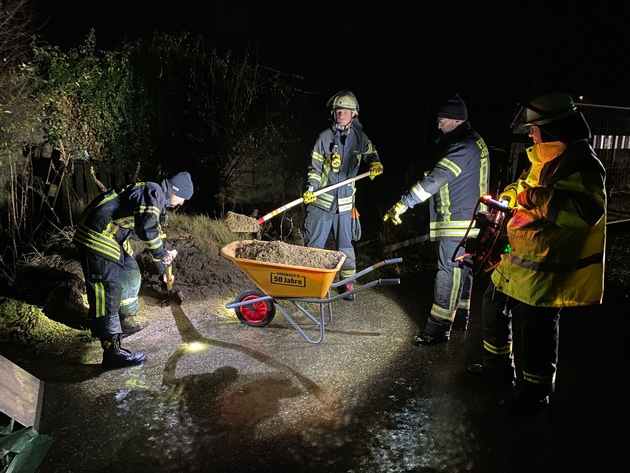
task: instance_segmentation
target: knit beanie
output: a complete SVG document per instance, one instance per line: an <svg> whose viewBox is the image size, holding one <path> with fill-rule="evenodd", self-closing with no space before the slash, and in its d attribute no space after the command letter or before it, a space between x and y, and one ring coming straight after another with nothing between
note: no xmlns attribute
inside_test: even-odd
<svg viewBox="0 0 630 473"><path fill-rule="evenodd" d="M457 93L455 95L442 104L439 108L437 114L437 118L447 118L459 120L468 120L468 113L466 105L462 99Z"/></svg>
<svg viewBox="0 0 630 473"><path fill-rule="evenodd" d="M188 200L192 197L193 193L193 185L191 177L188 172L181 172L167 180L170 185L172 194L182 198Z"/></svg>

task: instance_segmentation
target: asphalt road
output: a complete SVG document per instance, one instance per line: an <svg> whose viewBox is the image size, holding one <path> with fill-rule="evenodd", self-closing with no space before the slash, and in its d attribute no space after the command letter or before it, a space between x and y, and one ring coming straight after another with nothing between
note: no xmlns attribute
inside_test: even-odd
<svg viewBox="0 0 630 473"><path fill-rule="evenodd" d="M37 471L41 473L78 472L332 472L592 472L628 471L629 410L623 373L627 373L625 342L628 326L626 293L610 287L603 306L564 312L561 321L560 358L556 392L548 409L534 416L516 415L496 405L509 388L478 379L464 369L482 355L480 320L473 317L468 332L454 333L450 342L430 348L416 348L409 343L426 319L432 300L432 273L403 279L398 286L375 287L358 294L355 302L336 301L321 344L307 343L280 312L266 328L244 327L224 305L231 299L215 293L209 302L166 306L152 305L155 320L143 331L127 339L123 346L148 353L148 361L142 366L105 372L97 365L66 366L47 374L40 432L56 439ZM315 325L295 314L307 333L317 336ZM318 305L307 307L317 315ZM369 273L358 282L371 281Z"/></svg>

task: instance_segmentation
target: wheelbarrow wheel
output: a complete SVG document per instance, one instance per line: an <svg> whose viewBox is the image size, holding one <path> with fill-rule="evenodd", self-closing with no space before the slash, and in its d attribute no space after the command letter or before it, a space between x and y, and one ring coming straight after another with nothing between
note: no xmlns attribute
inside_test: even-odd
<svg viewBox="0 0 630 473"><path fill-rule="evenodd" d="M258 301L248 305L244 305L234 308L236 316L243 324L254 327L263 327L269 324L274 318L276 310L274 304L269 300ZM250 300L255 300L266 295L258 289L249 289L240 293L236 299L236 302L242 302Z"/></svg>

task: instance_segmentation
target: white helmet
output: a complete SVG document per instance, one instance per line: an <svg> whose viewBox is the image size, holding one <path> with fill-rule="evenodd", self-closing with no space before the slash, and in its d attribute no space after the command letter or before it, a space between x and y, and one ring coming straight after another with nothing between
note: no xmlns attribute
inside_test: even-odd
<svg viewBox="0 0 630 473"><path fill-rule="evenodd" d="M334 114L334 111L338 109L348 109L353 111L353 117L358 115L359 110L359 106L358 101L355 95L351 92L347 90L342 90L329 99L326 105L329 110Z"/></svg>

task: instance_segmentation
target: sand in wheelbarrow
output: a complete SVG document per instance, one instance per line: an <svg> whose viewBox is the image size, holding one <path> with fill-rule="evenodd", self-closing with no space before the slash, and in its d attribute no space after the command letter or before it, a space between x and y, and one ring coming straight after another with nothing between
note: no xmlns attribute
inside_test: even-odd
<svg viewBox="0 0 630 473"><path fill-rule="evenodd" d="M316 268L323 269L334 269L338 264L340 260L343 256L343 252L326 250L327 251L315 250L301 246L289 244L282 241L261 241L255 240L250 243L244 244L235 249L235 256L239 258L286 265Z"/></svg>
<svg viewBox="0 0 630 473"><path fill-rule="evenodd" d="M239 233L255 233L260 232L261 228L258 219L244 215L228 211L225 216L224 221L227 226L232 232Z"/></svg>

